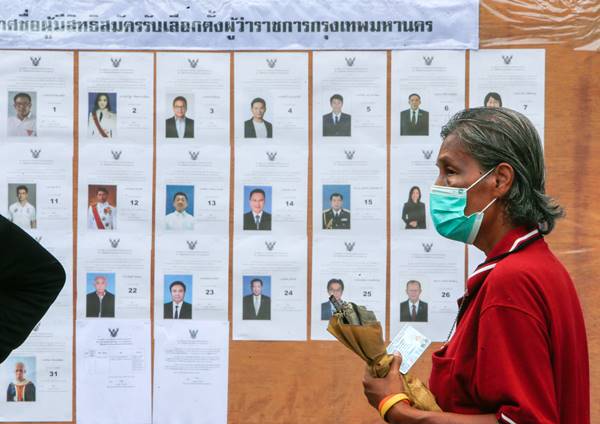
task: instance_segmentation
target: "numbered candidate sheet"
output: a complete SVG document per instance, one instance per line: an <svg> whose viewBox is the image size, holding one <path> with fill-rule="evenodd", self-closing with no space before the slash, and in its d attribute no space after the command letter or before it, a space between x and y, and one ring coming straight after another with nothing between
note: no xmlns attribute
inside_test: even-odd
<svg viewBox="0 0 600 424"><path fill-rule="evenodd" d="M64 234L72 232L72 157L70 149L54 148L46 143L40 143L37 139L31 143L9 143L0 148L0 165L3 170L0 180L0 213L19 226L32 234L39 231Z"/></svg>
<svg viewBox="0 0 600 424"><path fill-rule="evenodd" d="M390 317L390 333L395 335L404 324L410 324L433 341L445 341L458 311L457 300L464 294L464 244L450 240L426 233L414 233L400 239L392 239L391 266Z"/></svg>
<svg viewBox="0 0 600 424"><path fill-rule="evenodd" d="M306 259L307 241L305 236L292 237L288 235L273 235L261 233L251 237L238 238L235 242L237 247L234 254L233 285L233 319L233 340L306 340L306 297L307 263Z"/></svg>
<svg viewBox="0 0 600 424"><path fill-rule="evenodd" d="M154 66L153 55L148 53L114 52L79 52L79 141L81 146L91 143L105 143L109 142L137 144L151 146L153 133L153 72Z"/></svg>
<svg viewBox="0 0 600 424"><path fill-rule="evenodd" d="M333 311L332 305L328 299L332 294L339 300L352 302L361 305L374 312L382 327L385 335L386 311L386 241L385 237L378 238L365 236L359 237L329 237L323 236L315 238L313 246L312 277L311 338L317 340L335 340L326 330L328 323Z"/></svg>
<svg viewBox="0 0 600 424"><path fill-rule="evenodd" d="M163 320L226 320L228 315L228 270L229 242L227 236L208 236L196 232L186 235L168 235L157 237L154 280L155 288L154 293L155 305L154 309L155 321Z"/></svg>
<svg viewBox="0 0 600 424"><path fill-rule="evenodd" d="M384 147L386 140L386 89L387 53L383 51L350 51L326 52L313 52L313 133L317 146L363 144L373 144Z"/></svg>
<svg viewBox="0 0 600 424"><path fill-rule="evenodd" d="M344 145L340 143L324 148L319 148L314 160L313 213L313 231L315 235L326 235L338 237L353 237L365 235L379 235L385 240L386 222L386 151L384 147L364 145Z"/></svg>
<svg viewBox="0 0 600 424"><path fill-rule="evenodd" d="M229 177L230 171L229 160L230 152L229 147L214 145L198 145L194 146L159 147L157 155L157 175L155 211L156 215L156 233L161 237L175 234L185 237L191 234L216 235L226 238L229 233Z"/></svg>
<svg viewBox="0 0 600 424"><path fill-rule="evenodd" d="M258 52L256 53L235 53L234 58L235 98L234 123L236 143L251 144L263 144L267 141L272 141L277 144L306 145L308 137L308 53L268 52Z"/></svg>
<svg viewBox="0 0 600 424"><path fill-rule="evenodd" d="M196 52L174 53L166 53L158 52L157 57L157 96L156 100L157 134L158 145L167 149L172 147L177 150L209 144L229 146L230 116L229 106L230 94L230 53L200 53Z"/></svg>
<svg viewBox="0 0 600 424"><path fill-rule="evenodd" d="M151 424L151 361L150 322L146 320L116 320L77 320L77 377L76 386L77 408L77 422L81 424Z"/></svg>
<svg viewBox="0 0 600 424"><path fill-rule="evenodd" d="M163 321L155 327L155 348L153 418L155 423L201 424L227 423L228 346L229 338L229 326L227 321L203 322L199 321L187 322Z"/></svg>
<svg viewBox="0 0 600 424"><path fill-rule="evenodd" d="M0 365L0 373L3 383L3 393L0 410L0 420L13 422L18 421L72 421L72 318L70 314L62 316L49 311L36 327L25 342L17 349ZM24 384L25 388L21 394L17 387Z"/></svg>
<svg viewBox="0 0 600 424"><path fill-rule="evenodd" d="M545 49L485 49L470 52L470 86L469 107L506 107L517 111L528 117L536 127L542 141L544 140L545 90Z"/></svg>
<svg viewBox="0 0 600 424"><path fill-rule="evenodd" d="M252 236L264 233L269 234L300 236L306 235L307 186L308 150L303 146L276 145L270 143L266 145L236 145L234 230L237 236Z"/></svg>
<svg viewBox="0 0 600 424"><path fill-rule="evenodd" d="M391 119L392 145L412 143L424 144L429 143L439 145L441 128L449 119L452 115L465 107L465 53L461 51L445 51L426 50L422 51L392 51L392 100Z"/></svg>
<svg viewBox="0 0 600 424"><path fill-rule="evenodd" d="M150 261L151 235L114 234L109 232L104 232L88 236L78 243L77 294L77 318L94 318L102 320L109 318L148 318L150 314Z"/></svg>
<svg viewBox="0 0 600 424"><path fill-rule="evenodd" d="M0 72L3 77L0 83L0 138L3 142L25 144L34 142L40 144L55 143L62 144L61 149L70 155L72 151L74 112L73 114L73 52L29 51L3 51Z"/></svg>

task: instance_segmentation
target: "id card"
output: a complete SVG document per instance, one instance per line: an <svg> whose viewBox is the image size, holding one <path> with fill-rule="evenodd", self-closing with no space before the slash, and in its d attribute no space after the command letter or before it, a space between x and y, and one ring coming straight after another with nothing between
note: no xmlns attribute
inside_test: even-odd
<svg viewBox="0 0 600 424"><path fill-rule="evenodd" d="M404 325L388 346L386 350L388 354L392 354L395 352L399 352L402 356L402 363L400 367L400 372L405 375L431 343L431 340L426 337L410 325Z"/></svg>

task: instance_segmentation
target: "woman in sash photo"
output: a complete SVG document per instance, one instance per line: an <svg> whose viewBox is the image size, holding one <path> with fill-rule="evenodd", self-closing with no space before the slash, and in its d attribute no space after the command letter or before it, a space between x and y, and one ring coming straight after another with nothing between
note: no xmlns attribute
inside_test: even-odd
<svg viewBox="0 0 600 424"><path fill-rule="evenodd" d="M89 115L88 124L88 134L90 137L111 138L116 137L116 129L117 115L112 110L108 93L97 93L95 97L93 108Z"/></svg>

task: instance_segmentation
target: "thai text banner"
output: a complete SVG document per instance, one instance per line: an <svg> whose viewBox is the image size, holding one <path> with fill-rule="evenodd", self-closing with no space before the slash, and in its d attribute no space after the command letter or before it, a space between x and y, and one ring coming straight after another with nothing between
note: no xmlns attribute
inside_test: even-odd
<svg viewBox="0 0 600 424"><path fill-rule="evenodd" d="M477 0L371 0L367 1L285 0L179 1L147 0L140 2L117 0L94 2L75 0L67 2L49 0L43 1L6 2L0 12L0 48L103 49L132 48L136 49L219 50L328 49L478 49L479 4Z"/></svg>

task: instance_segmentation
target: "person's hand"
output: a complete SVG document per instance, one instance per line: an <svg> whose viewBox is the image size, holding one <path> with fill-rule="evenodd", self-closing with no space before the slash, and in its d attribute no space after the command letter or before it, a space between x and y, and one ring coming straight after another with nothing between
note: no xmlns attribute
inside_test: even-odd
<svg viewBox="0 0 600 424"><path fill-rule="evenodd" d="M409 227L410 226L414 228L418 227L417 226L417 221L410 221L409 223Z"/></svg>
<svg viewBox="0 0 600 424"><path fill-rule="evenodd" d="M402 360L401 356L397 351L390 365L390 369L386 377L380 378L371 377L367 369L363 378L364 393L370 404L377 409L381 400L388 395L404 392L404 387L402 379L400 375L399 370Z"/></svg>

